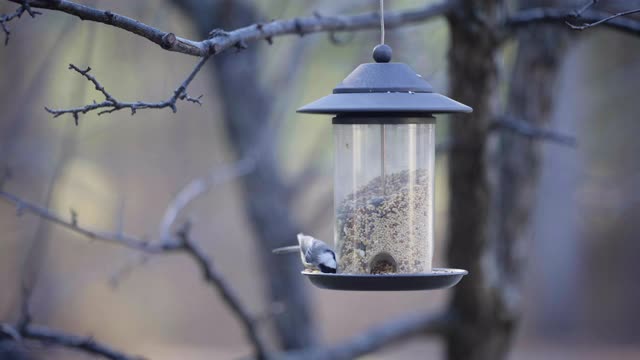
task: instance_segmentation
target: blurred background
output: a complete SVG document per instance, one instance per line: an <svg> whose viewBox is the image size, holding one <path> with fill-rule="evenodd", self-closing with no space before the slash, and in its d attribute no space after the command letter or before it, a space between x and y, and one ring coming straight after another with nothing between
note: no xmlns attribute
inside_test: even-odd
<svg viewBox="0 0 640 360"><path fill-rule="evenodd" d="M0 165L11 171L2 188L63 215L76 211L80 225L107 230L119 230L151 239L157 238L163 213L174 195L192 179L238 160L239 148L224 117L230 102L214 64L205 68L188 90L192 96L203 94L203 106L179 102L177 114L166 110L81 115L79 127L69 115L53 119L43 107L68 108L103 99L84 78L67 69L68 64L92 68L92 72L118 100L158 101L167 98L197 62L196 58L165 51L146 40L118 29L88 22L61 13L47 12L33 20L26 16L10 24L13 31L9 45L0 49ZM556 99L549 127L577 137L576 148L542 143L543 161L527 243L523 319L511 357L515 359L640 359L640 286L636 277L640 272L639 210L640 152L637 92L640 88L640 43L637 38L600 28L572 36L555 83L548 84ZM181 254L143 258L134 251L90 240L28 214L18 217L14 206L0 201L0 321L15 321L20 307L21 283L33 284L32 307L35 322L75 333L94 336L121 349L153 359L230 359L250 352L240 325L202 279L194 263ZM378 30L353 33L278 37L271 46L264 42L251 44L251 54L231 50L225 61L242 62L245 55L256 59L239 68L240 76L258 77L252 84L271 94L273 144L281 183L298 185L288 204L289 221L297 228L329 241L332 237L332 136L329 118L296 115L296 108L327 93L360 63L370 61L370 51L378 43ZM263 199L238 178L217 186L191 204L179 218L193 220L193 237L207 252L253 313L265 315L261 327L270 328L272 305L265 298L264 255L249 207ZM322 291L304 283L303 288L312 304L312 315L322 340L333 344L375 324L415 311L436 311L446 305L448 292L368 293ZM407 63L430 81L437 91L447 94L447 55L449 36L446 21L440 19L387 31L387 41L394 49L394 60ZM86 1L82 3L112 10L188 38L202 38L177 1ZM249 0L262 20L321 14L340 14L377 11L378 1L284 0ZM446 154L438 156L435 266L446 266L444 259L448 195ZM370 359L442 358L443 349L439 341L420 338L366 357ZM500 62L500 91L495 102L503 105L518 43L507 41ZM87 355L61 350L34 348L34 352L48 359L85 359ZM428 0L388 0L389 10L423 6ZM640 7L640 1L608 1L612 8ZM447 140L447 121L438 122L438 140ZM0 13L12 12L16 4L1 3ZM243 106L250 98L236 100L233 106Z"/></svg>

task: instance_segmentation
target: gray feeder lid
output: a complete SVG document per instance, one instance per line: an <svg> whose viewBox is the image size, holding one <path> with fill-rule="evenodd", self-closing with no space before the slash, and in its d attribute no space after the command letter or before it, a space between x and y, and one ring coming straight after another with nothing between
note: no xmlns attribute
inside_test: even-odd
<svg viewBox="0 0 640 360"><path fill-rule="evenodd" d="M443 113L468 113L473 110L465 105L440 94L434 92L430 84L406 64L402 63L389 63L391 56L391 48L386 45L378 45L374 50L374 57L376 63L361 64L333 90L333 94L326 96L300 108L296 111L300 113L322 114L391 113L395 114L404 113L414 116L426 116Z"/></svg>

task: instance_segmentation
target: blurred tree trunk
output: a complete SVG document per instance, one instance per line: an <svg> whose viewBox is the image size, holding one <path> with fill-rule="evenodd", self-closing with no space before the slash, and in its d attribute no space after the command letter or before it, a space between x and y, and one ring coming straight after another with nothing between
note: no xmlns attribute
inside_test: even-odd
<svg viewBox="0 0 640 360"><path fill-rule="evenodd" d="M529 239L536 240L529 232L530 221L535 202L535 196L538 185L541 163L540 142L509 133L504 132L499 135L498 180L497 186L500 192L496 198L497 226L496 232L498 239L497 260L504 277L501 282L506 286L507 304L513 315L520 313L520 285L521 271L526 264L524 240ZM518 48L509 84L508 101L505 113L506 117L526 122L544 128L549 126L553 112L555 96L553 89L571 37L570 31L562 25L542 25L536 27L521 29L517 35ZM567 1L551 0L521 0L521 8L548 6L559 7L569 5Z"/></svg>
<svg viewBox="0 0 640 360"><path fill-rule="evenodd" d="M448 17L451 36L449 59L450 96L474 108L472 115L455 115L451 117L450 129L454 148L449 157L449 184L450 190L448 244L448 262L450 266L468 269L469 275L454 289L449 307L459 322L446 337L448 358L452 360L494 360L503 358L505 350L505 330L497 312L498 291L488 229L491 194L488 179L488 164L486 156L487 141L486 134L495 114L492 104L495 94L497 71L496 56L499 43L492 30L498 22L498 0L465 0L457 10Z"/></svg>
<svg viewBox="0 0 640 360"><path fill-rule="evenodd" d="M295 223L287 195L287 186L282 178L273 140L275 134L267 134L267 144L262 149L256 168L242 179L245 195L246 210L255 232L263 273L269 292L268 303L281 303L286 310L275 316L277 335L282 347L288 349L308 347L314 344L314 328L309 309L309 299L303 287L303 277L298 273L302 266L296 256L276 257L270 252L274 248L294 244L299 228ZM229 51L215 56L211 61L215 71L212 82L221 98L224 110L224 120L231 144L239 157L251 152L263 138L263 133L272 130L269 124L274 102L270 92L265 91L259 83L259 76L262 69L257 43L239 53ZM213 28L233 29L261 21L253 4L242 1L218 0L174 0L194 23L201 37L206 38Z"/></svg>
<svg viewBox="0 0 640 360"><path fill-rule="evenodd" d="M493 360L506 358L514 336L520 311L520 275L524 260L520 253L534 203L533 195L536 189L540 159L537 142L511 134L500 134L497 168L490 168L487 159L487 131L491 121L498 118L492 106L495 95L497 68L495 60L498 43L490 28L501 21L501 1L466 1L463 9L450 16L452 39L449 58L450 62L451 96L475 108L471 119L453 119L451 124L453 143L459 146L450 156L450 190L449 263L453 266L469 269L470 275L454 291L450 307L460 322L447 337L448 359L472 359ZM510 84L505 116L542 126L548 124L553 104L553 83L567 43L568 33L557 26L525 28L518 35L518 50ZM552 5L554 1L525 0L520 2L521 7ZM488 178L497 179L493 184Z"/></svg>

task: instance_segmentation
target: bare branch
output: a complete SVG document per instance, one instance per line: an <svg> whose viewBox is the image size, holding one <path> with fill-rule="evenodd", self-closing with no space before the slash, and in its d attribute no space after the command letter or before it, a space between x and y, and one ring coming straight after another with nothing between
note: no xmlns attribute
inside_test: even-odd
<svg viewBox="0 0 640 360"><path fill-rule="evenodd" d="M582 30L599 25L600 24L610 21L616 18L629 15L640 12L640 9L634 9L626 11L617 13L599 20L594 22L585 23L581 25L575 25L568 21L566 21L567 26L568 25L573 29L578 30ZM582 19L579 16L578 19Z"/></svg>
<svg viewBox="0 0 640 360"><path fill-rule="evenodd" d="M567 146L574 147L577 145L577 141L575 137L557 132L552 130L544 129L527 122L516 119L506 116L502 116L502 117L492 122L489 127L489 131L505 130L532 139L551 142Z"/></svg>
<svg viewBox="0 0 640 360"><path fill-rule="evenodd" d="M245 308L242 303L222 275L215 270L211 261L196 243L192 242L190 238L190 223L187 221L177 234L186 252L200 268L206 282L213 284L219 295L227 305L239 319L245 328L246 335L250 340L254 347L258 359L265 359L267 355L266 346L259 334L256 321Z"/></svg>
<svg viewBox="0 0 640 360"><path fill-rule="evenodd" d="M515 29L533 24L550 23L564 23L576 20L576 12L564 9L550 8L532 8L517 12L507 19L506 24L508 28ZM640 33L640 21L620 16L616 16L606 12L591 10L587 10L580 14L579 18L587 24L593 24L597 23L603 26L626 33L638 36Z"/></svg>
<svg viewBox="0 0 640 360"><path fill-rule="evenodd" d="M222 276L214 267L210 259L189 237L190 224L186 223L178 232L175 238L157 242L148 241L120 233L112 233L99 231L80 226L77 221L67 220L55 214L49 210L24 200L3 190L0 190L0 197L15 206L19 214L27 212L64 227L89 238L123 246L143 252L152 254L182 252L190 256L196 263L204 275L205 281L215 289L229 308L238 318L244 327L248 337L256 352L257 358L262 359L266 356L266 348L259 334L256 323ZM89 347L93 346L90 340L87 344L87 338L75 338L68 340L74 343ZM46 329L42 332L30 332L31 336L41 334L43 341L46 336ZM35 329L29 326L21 326L16 333L21 334L24 329ZM4 333L12 333L11 328Z"/></svg>
<svg viewBox="0 0 640 360"><path fill-rule="evenodd" d="M95 102L81 107L66 109L52 109L45 107L46 111L54 115L54 118L66 114L72 114L76 125L78 126L79 114L85 114L91 111L99 110L98 115L109 113L124 109L130 109L133 116L138 109L155 109L170 108L174 113L177 111L176 104L178 100L183 100L196 103L201 104L200 100L201 96L197 98L193 98L187 95L186 89L206 62L209 57L205 55L197 64L188 76L167 100L153 103L145 102L123 102L119 101L108 92L93 75L89 74L91 68L89 67L83 70L72 64L69 65L69 69L75 71L83 76L94 85L96 90L103 94L105 100L99 103Z"/></svg>
<svg viewBox="0 0 640 360"><path fill-rule="evenodd" d="M0 340L3 338L9 338L15 341L32 340L54 345L64 347L114 360L142 360L142 357L127 355L120 351L114 349L107 345L97 342L91 337L82 337L51 329L43 326L33 325L30 310L30 299L32 289L27 286L23 286L21 313L16 326L6 323L0 323Z"/></svg>
<svg viewBox="0 0 640 360"><path fill-rule="evenodd" d="M49 328L44 326L34 325L30 323L21 327L13 326L6 323L0 323L0 340L4 337L13 339L14 341L31 340L84 352L94 355L113 360L143 360L143 357L128 355L105 344L98 342L90 336L85 337L71 334Z"/></svg>
<svg viewBox="0 0 640 360"><path fill-rule="evenodd" d="M54 213L47 209L22 199L4 190L0 190L0 198L14 205L19 216L26 212L66 228L91 239L95 239L141 251L148 253L159 253L165 251L175 250L181 246L176 240L159 243L154 243L122 233L111 233L80 226Z"/></svg>
<svg viewBox="0 0 640 360"><path fill-rule="evenodd" d="M289 360L300 359L325 360L341 360L353 359L376 351L384 347L403 341L409 340L411 337L421 335L441 335L447 332L451 327L455 325L455 317L450 314L446 313L433 316L433 314L413 315L378 326L365 331L340 344L331 347L291 352L278 359Z"/></svg>
<svg viewBox="0 0 640 360"><path fill-rule="evenodd" d="M33 18L37 15L43 14L40 12L32 10L28 2L23 0L24 1L20 1L21 6L16 9L13 13L0 15L0 25L5 35L5 47L8 43L10 38L11 32L7 24L9 22L16 18L21 18L22 14L26 12Z"/></svg>
<svg viewBox="0 0 640 360"><path fill-rule="evenodd" d="M200 41L191 40L179 37L170 32L166 32L128 17L106 10L98 9L64 0L29 0L28 4L33 7L58 11L79 17L80 19L103 23L125 30L150 40L166 50L202 57L222 52L228 49L243 46L250 42L261 40L271 41L275 37L285 35L302 35L319 32L352 31L370 28L375 28L379 26L379 14L374 12L350 16L335 15L337 16L305 17L275 21L267 23L250 25L227 33L223 36L217 36ZM391 12L385 14L385 24L388 29L411 23L422 22L448 13L456 4L458 0L449 0L438 4L426 6L412 10ZM8 0L20 4L22 0Z"/></svg>
<svg viewBox="0 0 640 360"><path fill-rule="evenodd" d="M169 205L165 211L161 225L161 239L166 239L170 237L171 229L181 211L194 200L215 186L226 182L250 172L254 167L257 160L257 154L252 154L222 169L217 168L213 170L208 174L202 177L193 180L180 191Z"/></svg>
<svg viewBox="0 0 640 360"><path fill-rule="evenodd" d="M221 168L217 167L213 169L207 174L201 177L196 178L191 181L178 193L167 207L163 216L160 228L160 238L164 241L171 237L171 227L176 221L181 211L193 201L204 194L212 188L239 177L245 175L253 170L259 159L265 139L261 139L260 143L256 144L253 151L234 163Z"/></svg>

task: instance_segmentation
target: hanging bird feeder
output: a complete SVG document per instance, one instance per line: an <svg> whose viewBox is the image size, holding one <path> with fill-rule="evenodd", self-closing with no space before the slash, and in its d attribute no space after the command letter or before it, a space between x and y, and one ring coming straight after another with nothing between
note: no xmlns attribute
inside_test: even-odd
<svg viewBox="0 0 640 360"><path fill-rule="evenodd" d="M311 114L332 114L335 152L334 205L335 214L334 243L338 267L336 275L303 271L317 287L339 290L425 290L451 287L458 283L467 270L432 268L434 233L434 208L435 114L470 113L471 108L433 91L432 86L405 63L390 63L392 52L389 45L377 45L373 52L374 63L361 64L335 88L332 94L302 107L297 112Z"/></svg>

